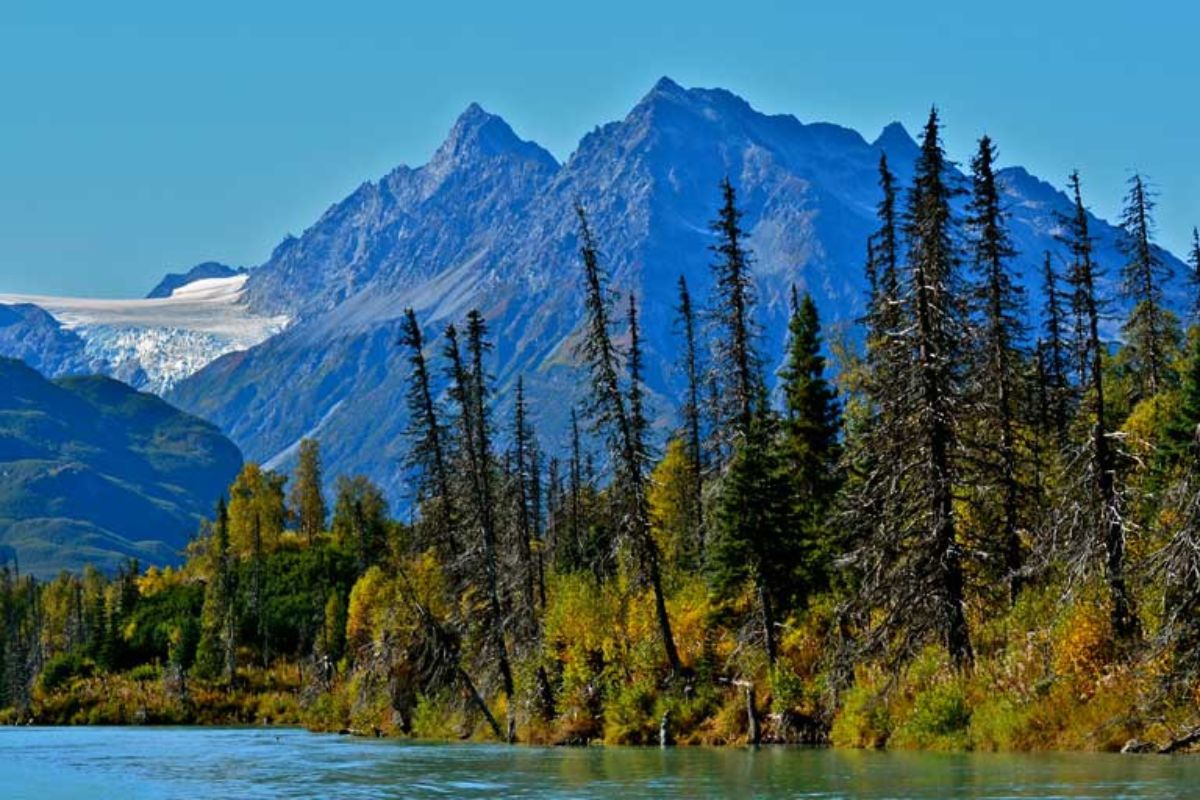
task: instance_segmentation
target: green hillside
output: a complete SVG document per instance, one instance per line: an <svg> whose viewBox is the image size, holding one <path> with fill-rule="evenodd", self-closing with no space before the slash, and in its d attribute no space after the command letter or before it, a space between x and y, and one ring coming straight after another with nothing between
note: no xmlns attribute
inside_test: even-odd
<svg viewBox="0 0 1200 800"><path fill-rule="evenodd" d="M0 358L0 542L9 557L16 556L23 571L48 575L63 568L78 569L87 563L109 569L130 556L152 563L172 562L242 465L240 451L212 425L178 410L158 398L104 377L72 377L49 381L20 361Z"/></svg>

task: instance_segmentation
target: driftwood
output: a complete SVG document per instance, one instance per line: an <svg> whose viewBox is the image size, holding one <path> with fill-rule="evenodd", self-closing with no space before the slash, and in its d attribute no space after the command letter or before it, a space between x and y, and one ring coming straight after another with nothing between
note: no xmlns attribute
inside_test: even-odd
<svg viewBox="0 0 1200 800"><path fill-rule="evenodd" d="M1174 739L1157 749L1158 754L1169 754L1174 753L1200 742L1200 727L1195 727L1183 735Z"/></svg>
<svg viewBox="0 0 1200 800"><path fill-rule="evenodd" d="M747 711L748 731L748 743L753 746L758 746L761 742L761 725L757 708L755 691L753 683L749 681L737 680L732 683L744 690Z"/></svg>

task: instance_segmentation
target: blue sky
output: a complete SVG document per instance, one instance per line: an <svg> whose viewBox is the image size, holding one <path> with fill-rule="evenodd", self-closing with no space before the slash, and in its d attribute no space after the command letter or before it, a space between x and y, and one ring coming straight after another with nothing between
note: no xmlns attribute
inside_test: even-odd
<svg viewBox="0 0 1200 800"><path fill-rule="evenodd" d="M1004 164L1018 163L1059 184L1072 167L1082 170L1089 202L1102 215L1114 214L1133 168L1148 174L1159 191L1160 240L1180 253L1200 217L1200 109L1199 4L1178 2L820 2L725 2L486 3L320 2L72 2L5 0L0 18L0 291L140 297L165 273L208 259L251 265L262 262L285 233L298 233L333 202L399 163L422 164L467 103L477 101L562 158L596 124L622 117L662 74L688 86L723 86L763 110L853 126L870 139L893 118L915 131L933 101L942 108L950 154L964 162L976 138L986 131L998 142Z"/></svg>

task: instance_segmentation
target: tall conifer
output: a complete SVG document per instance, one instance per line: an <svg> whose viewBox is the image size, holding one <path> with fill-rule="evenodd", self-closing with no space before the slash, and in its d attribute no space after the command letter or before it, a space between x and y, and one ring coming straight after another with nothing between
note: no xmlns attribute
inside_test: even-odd
<svg viewBox="0 0 1200 800"><path fill-rule="evenodd" d="M1014 603L1022 585L1023 550L1020 514L1023 487L1019 458L1019 394L1024 356L1019 347L1025 336L1023 292L1012 271L1011 261L1015 254L1007 227L1007 215L1001 205L1001 193L994 166L996 152L990 137L984 136L972 161L972 189L968 222L973 240L976 285L973 295L979 326L976 357L972 365L972 392L978 399L981 413L977 428L978 464L983 482L1000 490L1000 546L1011 598Z"/></svg>

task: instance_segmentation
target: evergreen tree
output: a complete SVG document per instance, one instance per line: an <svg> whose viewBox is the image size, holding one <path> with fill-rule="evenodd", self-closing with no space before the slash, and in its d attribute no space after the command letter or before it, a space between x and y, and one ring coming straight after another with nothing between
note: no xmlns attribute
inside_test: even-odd
<svg viewBox="0 0 1200 800"><path fill-rule="evenodd" d="M485 354L490 348L485 320L476 309L468 313L467 330L468 362L464 362L458 342L457 331L452 324L446 331L446 353L450 362L451 396L457 404L461 436L459 450L466 454L466 463L474 504L474 515L479 527L485 589L488 609L486 629L501 676L502 686L509 708L507 738L511 742L515 737L514 681L506 638L507 626L500 594L498 538L495 511L487 398L488 394L488 378L484 365Z"/></svg>
<svg viewBox="0 0 1200 800"><path fill-rule="evenodd" d="M1153 243L1153 212L1155 203L1140 174L1135 174L1130 180L1121 222L1124 234L1120 245L1127 260L1122 270L1123 291L1134 307L1123 328L1131 351L1134 355L1134 374L1139 384L1141 397L1149 397L1158 393L1167 377L1169 351L1178 338L1174 330L1174 321L1165 307L1162 288L1172 277L1172 271Z"/></svg>
<svg viewBox="0 0 1200 800"><path fill-rule="evenodd" d="M784 397L784 415L781 434L781 461L791 480L786 492L794 506L796 533L803 541L804 570L810 585L797 587L796 595L802 600L813 587L824 580L824 573L836 552L836 542L830 534L827 516L840 482L840 414L835 391L826 378L819 318L815 303L808 292L800 299L792 286L792 312L788 327L788 341L784 367L779 375Z"/></svg>
<svg viewBox="0 0 1200 800"><path fill-rule="evenodd" d="M518 376L515 393L513 427L512 431L513 443L512 461L515 471L513 478L513 498L516 509L516 553L521 573L520 602L526 637L531 637L537 629L535 598L535 585L538 581L533 544L534 534L530 495L531 465L530 439L532 435L528 420L523 376Z"/></svg>
<svg viewBox="0 0 1200 800"><path fill-rule="evenodd" d="M576 409L572 407L570 415L571 429L571 449L568 467L568 529L570 540L570 549L563 551L572 554L567 564L576 569L582 567L583 539L583 514L582 501L583 483L582 472L583 466L579 423Z"/></svg>
<svg viewBox="0 0 1200 800"><path fill-rule="evenodd" d="M881 154L879 165L879 186L882 197L876 208L880 227L868 240L867 270L869 282L875 287L869 296L868 312L866 316L867 360L866 391L870 414L877 417L891 412L885 399L891 387L885 384L896 374L905 358L900 334L903 322L903 309L899 283L896 179L889 169L886 154ZM864 455L869 459L883 458L879 451Z"/></svg>
<svg viewBox="0 0 1200 800"><path fill-rule="evenodd" d="M726 177L720 185L723 201L717 219L710 224L718 240L710 249L717 255L712 267L714 282L714 299L710 314L716 330L713 338L714 352L712 368L720 389L720 414L716 421L726 449L738 437L746 437L754 417L753 403L760 396L761 360L756 347L758 327L753 318L756 295L750 270L751 256L744 246L744 234L735 189Z"/></svg>
<svg viewBox="0 0 1200 800"><path fill-rule="evenodd" d="M310 544L325 528L327 512L321 485L322 476L318 441L310 438L303 438L299 445L299 457L290 496L293 517L297 520L300 532Z"/></svg>
<svg viewBox="0 0 1200 800"><path fill-rule="evenodd" d="M421 479L418 500L427 501L436 497L438 505L432 515L436 525L435 535L445 542L448 551L455 554L459 549L455 540L450 507L452 501L448 466L449 456L447 452L448 434L434 400L429 370L424 354L425 341L414 311L407 307L402 321L400 344L408 349L411 374L406 400L410 420L408 434L412 444L409 451L409 465L419 471Z"/></svg>
<svg viewBox="0 0 1200 800"><path fill-rule="evenodd" d="M759 617L768 664L775 665L778 653L778 622L781 613L798 589L797 583L809 577L802 574L803 544L793 509L790 476L779 457L777 420L764 399L754 406L754 417L745 437L736 443L732 457L720 484L715 515L715 531L708 559L709 574L718 595L729 597L746 581L752 582L757 596Z"/></svg>
<svg viewBox="0 0 1200 800"><path fill-rule="evenodd" d="M703 498L704 476L704 454L702 449L700 391L701 372L698 357L694 309L685 276L680 275L678 281L677 324L683 335L683 370L687 383L684 402L681 410L689 469L691 474L691 500L689 506L694 517L691 521L692 535L695 540L697 557L702 559L705 545Z"/></svg>
<svg viewBox="0 0 1200 800"><path fill-rule="evenodd" d="M388 505L381 489L363 475L348 476L341 475L335 483L335 503L331 529L334 541L349 548L354 553L358 572L363 573L372 565L382 562L388 551L388 536L389 532Z"/></svg>
<svg viewBox="0 0 1200 800"><path fill-rule="evenodd" d="M942 148L936 109L926 124L904 221L907 244L906 285L900 298L905 318L903 325L887 334L895 349L895 367L884 372L875 390L881 410L866 434L865 450L876 454L871 474L856 482L860 497L849 502L860 543L855 556L864 604L883 610L873 630L872 640L910 653L934 636L942 640L957 665L969 664L973 655L965 613L963 554L957 535L954 491L960 469L955 450L964 394L961 371L966 330L958 274L959 257L954 246L958 232L951 206L956 192L951 183L950 166Z"/></svg>
<svg viewBox="0 0 1200 800"><path fill-rule="evenodd" d="M1189 332L1187 349L1182 365L1179 403L1166 427L1159 454L1160 460L1169 465L1182 462L1197 451L1197 444L1200 440L1200 328L1195 327Z"/></svg>
<svg viewBox="0 0 1200 800"><path fill-rule="evenodd" d="M1099 527L1098 537L1103 556L1105 576L1108 586L1113 630L1119 638L1128 640L1136 635L1138 626L1132 598L1126 583L1125 529L1117 491L1116 472L1116 455L1107 430L1105 384L1102 362L1104 348L1099 329L1101 303L1096 292L1097 268L1093 261L1093 240L1090 233L1088 213L1083 203L1078 172L1069 177L1074 199L1074 214L1065 220L1066 228L1065 240L1072 258L1070 281L1076 306L1086 322L1081 350L1088 364L1091 428L1088 453L1089 473L1093 486L1088 508L1090 521Z"/></svg>
<svg viewBox="0 0 1200 800"><path fill-rule="evenodd" d="M628 407L619 380L619 355L611 338L610 301L599 264L597 248L582 205L577 205L584 276L586 330L578 351L589 370L591 381L590 412L597 430L603 434L617 468L614 488L619 498L620 528L632 547L645 578L650 583L654 596L657 621L666 657L673 674L680 674L682 667L667 611L660 571L658 547L651 534L645 487L645 420L642 412L640 379L641 357L636 335L636 324L632 330L631 385Z"/></svg>
<svg viewBox="0 0 1200 800"><path fill-rule="evenodd" d="M1011 598L1014 603L1022 585L1023 551L1020 510L1024 490L1018 454L1019 390L1024 356L1019 347L1026 334L1023 319L1024 295L1009 266L1015 254L1007 228L1007 215L1001 207L1000 191L994 169L995 149L989 137L984 136L972 161L972 190L968 223L973 237L976 284L973 296L979 321L979 333L971 380L980 411L977 434L979 483L999 489L1000 546Z"/></svg>
<svg viewBox="0 0 1200 800"><path fill-rule="evenodd" d="M1191 271L1190 276L1193 294L1192 299L1192 324L1200 324L1200 229L1193 227L1193 238L1189 260Z"/></svg>
<svg viewBox="0 0 1200 800"><path fill-rule="evenodd" d="M652 459L648 439L649 424L646 416L643 381L644 361L641 346L641 336L636 299L632 292L629 296L627 315L629 342L627 357L628 387L627 393L631 434L633 438L633 447L637 460L637 471L644 476L648 473Z"/></svg>
<svg viewBox="0 0 1200 800"><path fill-rule="evenodd" d="M1058 278L1053 265L1051 254L1048 250L1044 255L1043 278L1043 293L1045 301L1043 312L1043 330L1045 338L1043 343L1044 379L1038 383L1046 392L1048 412L1047 418L1060 451L1067 447L1071 400L1071 390L1069 382L1070 362L1067 322L1062 304L1063 295L1058 286Z"/></svg>
<svg viewBox="0 0 1200 800"><path fill-rule="evenodd" d="M205 594L201 617L201 638L198 645L197 662L201 674L219 678L227 685L232 684L236 676L237 618L236 576L230 550L228 510L223 496L218 502L215 522L210 538L212 572L205 586Z"/></svg>
<svg viewBox="0 0 1200 800"><path fill-rule="evenodd" d="M872 310L881 317L876 325L888 331L899 319L899 252L897 222L897 192L895 175L890 171L886 154L881 152L879 164L879 185L882 195L877 211L880 227L869 244L871 269L877 276L877 308Z"/></svg>

